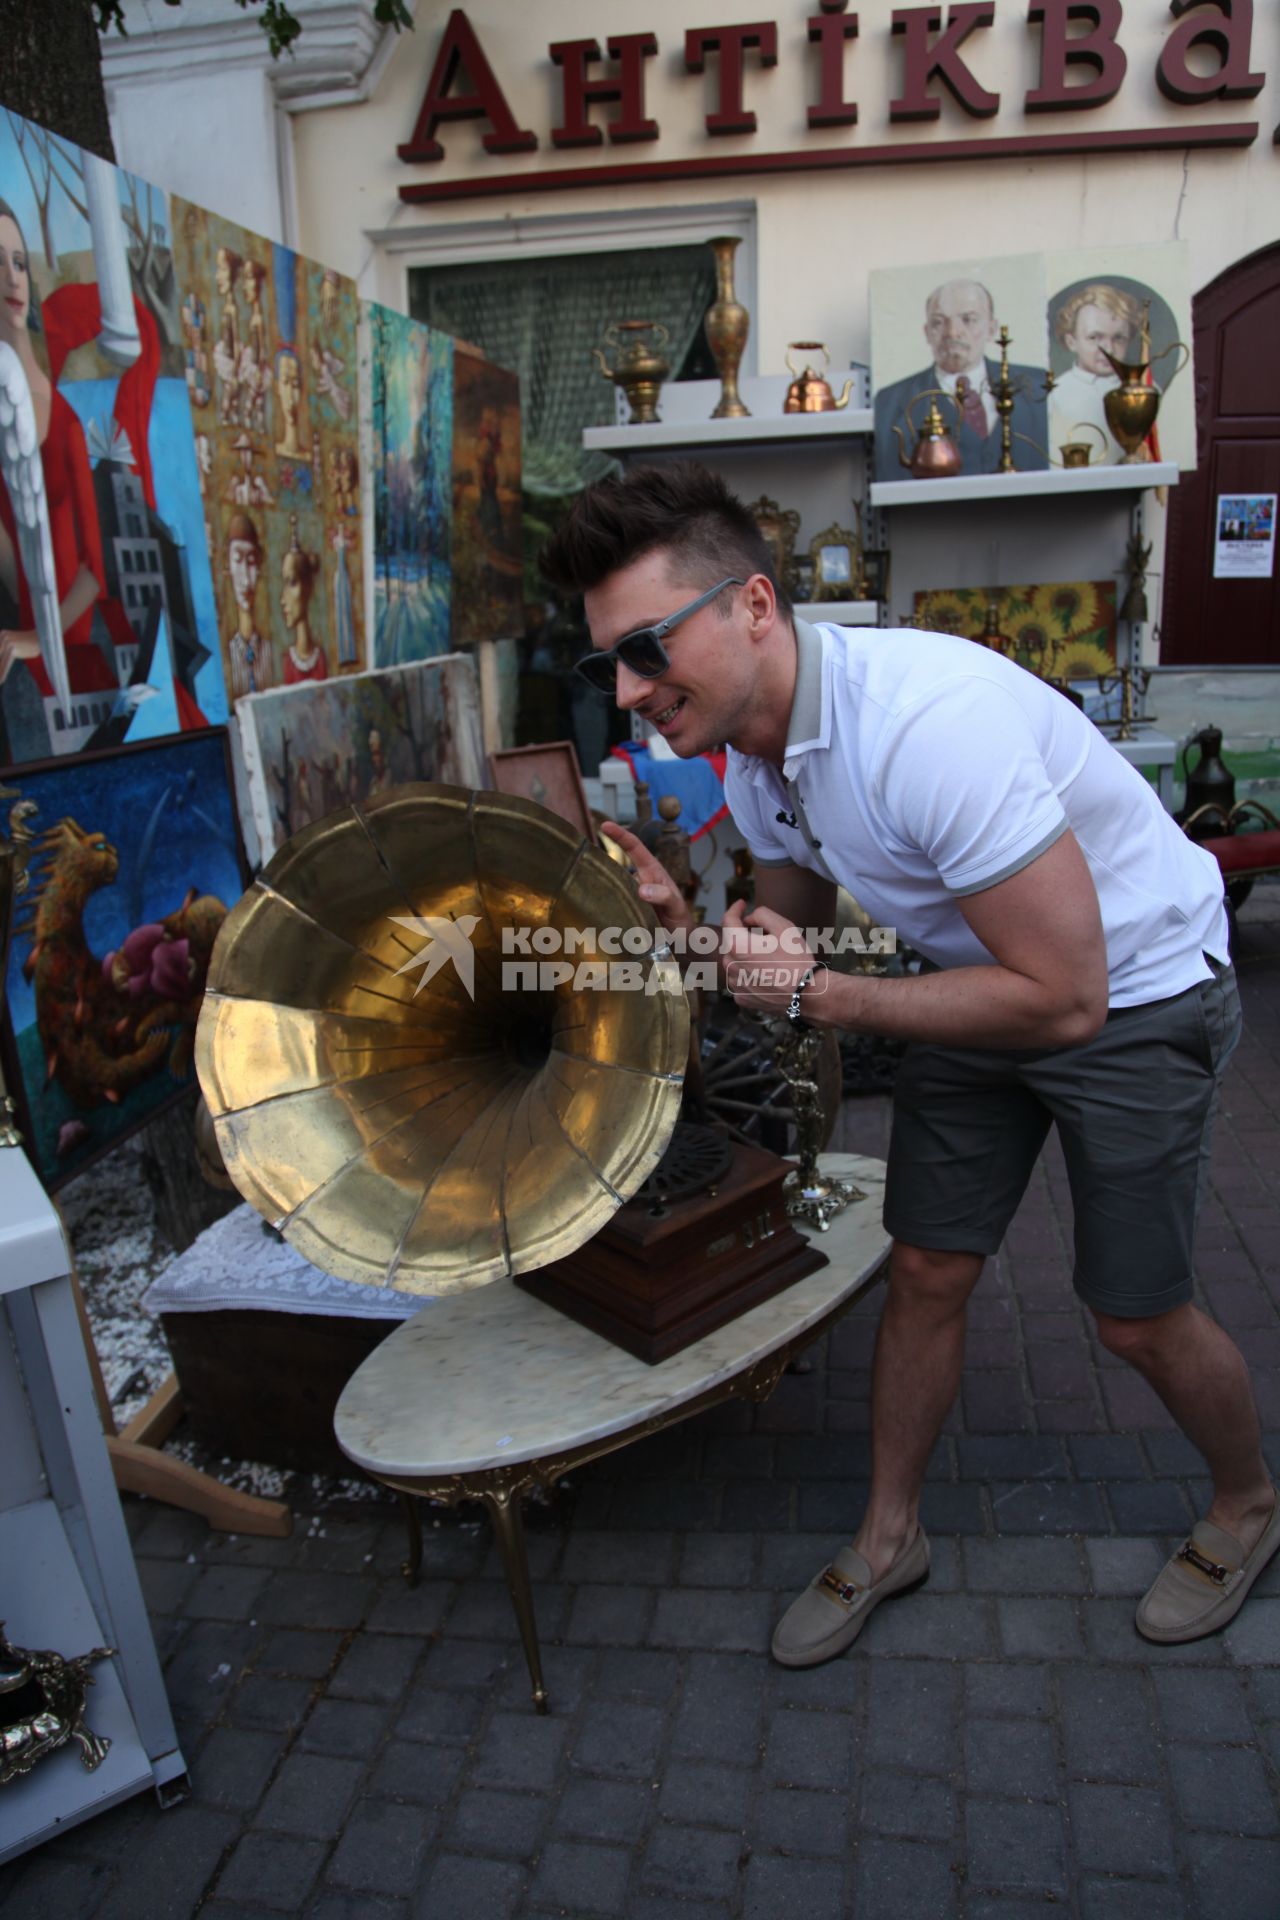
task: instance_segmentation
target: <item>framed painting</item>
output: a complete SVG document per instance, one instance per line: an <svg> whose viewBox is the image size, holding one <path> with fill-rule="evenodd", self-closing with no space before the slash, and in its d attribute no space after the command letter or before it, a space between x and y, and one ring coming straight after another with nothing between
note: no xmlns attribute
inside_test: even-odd
<svg viewBox="0 0 1280 1920"><path fill-rule="evenodd" d="M19 402L28 394L39 426L39 451L11 432L0 438L0 547L10 558L0 570L0 625L18 641L17 657L0 682L0 765L30 764L167 737L227 721L228 707L217 648L214 588L206 536L205 475L192 411L199 386L183 344L185 322L173 268L173 206L167 194L8 110L0 111L0 257L13 264L13 282L0 313L0 341L12 350L8 374ZM41 468L55 479L43 492L46 544L14 511Z"/></svg>
<svg viewBox="0 0 1280 1920"><path fill-rule="evenodd" d="M499 792L533 801L560 817L582 834L592 844L598 844L573 742L559 741L497 751L490 754L491 785Z"/></svg>
<svg viewBox="0 0 1280 1920"><path fill-rule="evenodd" d="M1114 580L980 588L934 588L914 595L914 625L925 630L952 633L991 644L1040 676L1056 680L1087 679L1113 671L1116 664L1116 588Z"/></svg>
<svg viewBox="0 0 1280 1920"><path fill-rule="evenodd" d="M5 1067L27 1152L46 1187L53 1190L163 1110L194 1084L192 1058L194 1034L214 939L245 886L246 870L235 810L226 729L211 729L105 754L24 766L0 775L0 784L34 806L28 886L16 903L6 977Z"/></svg>
<svg viewBox="0 0 1280 1920"><path fill-rule="evenodd" d="M367 363L367 399L362 398L362 432L369 436L364 462L372 487L372 562L374 662L379 667L402 665L450 651L454 341L450 337L374 302L361 303L362 369Z"/></svg>
<svg viewBox="0 0 1280 1920"><path fill-rule="evenodd" d="M404 666L308 685L277 689L237 702L236 718L253 826L263 862L301 828L346 805L406 783L437 781L470 788L485 784L477 673L471 657L453 654Z"/></svg>
<svg viewBox="0 0 1280 1920"><path fill-rule="evenodd" d="M469 647L479 641L517 636L524 632L523 537L520 392L517 375L472 352L457 347L453 353L452 436L452 646Z"/></svg>
<svg viewBox="0 0 1280 1920"><path fill-rule="evenodd" d="M1047 415L1046 267L1043 255L1018 255L876 269L869 276L874 402L874 476L877 481L900 479L932 397L942 392L959 396L958 407L938 401L967 474L991 474L999 469L1003 441L994 397L1001 375L999 338L1002 326L1009 329L1012 453L1018 471L1043 470L1049 465Z"/></svg>

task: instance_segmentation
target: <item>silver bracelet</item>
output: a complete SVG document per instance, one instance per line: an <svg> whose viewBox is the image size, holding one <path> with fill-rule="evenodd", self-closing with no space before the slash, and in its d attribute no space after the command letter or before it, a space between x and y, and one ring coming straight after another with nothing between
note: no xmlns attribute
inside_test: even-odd
<svg viewBox="0 0 1280 1920"><path fill-rule="evenodd" d="M794 1022L801 1020L801 996L807 987L809 987L819 971L827 970L827 962L818 961L809 967L794 988L787 1010L787 1017Z"/></svg>

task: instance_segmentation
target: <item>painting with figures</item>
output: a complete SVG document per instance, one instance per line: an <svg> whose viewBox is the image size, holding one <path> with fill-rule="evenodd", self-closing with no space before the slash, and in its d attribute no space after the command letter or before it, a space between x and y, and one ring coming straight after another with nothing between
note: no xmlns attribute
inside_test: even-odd
<svg viewBox="0 0 1280 1920"><path fill-rule="evenodd" d="M260 857L264 862L295 832L341 807L409 782L434 781L469 787L484 785L478 680L471 657L448 655L400 668L389 668L318 684L279 689L245 699L236 706L240 749Z"/></svg>
<svg viewBox="0 0 1280 1920"><path fill-rule="evenodd" d="M230 697L357 672L366 666L356 364L357 301L353 281L175 196L173 206L174 247L186 366L208 546L217 594L217 632Z"/></svg>
<svg viewBox="0 0 1280 1920"><path fill-rule="evenodd" d="M10 431L0 435L0 750L0 766L71 755L202 728L227 719L226 694L215 647L216 621L174 259L173 205L163 192L5 109L0 112L0 269L6 296L0 304L0 410ZM45 525L15 507L44 495ZM32 421L29 440L15 422Z"/></svg>

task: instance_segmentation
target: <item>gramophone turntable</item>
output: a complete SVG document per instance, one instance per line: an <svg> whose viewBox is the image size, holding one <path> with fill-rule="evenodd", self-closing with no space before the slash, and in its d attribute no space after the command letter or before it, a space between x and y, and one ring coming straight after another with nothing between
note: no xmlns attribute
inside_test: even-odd
<svg viewBox="0 0 1280 1920"><path fill-rule="evenodd" d="M678 1127L690 1032L689 1006L670 959L653 950L654 920L618 865L546 810L513 797L436 785L404 786L310 826L282 848L228 917L215 950L197 1036L197 1068L227 1171L241 1193L313 1264L344 1279L433 1297L510 1277L646 1360L659 1360L827 1262L789 1224L781 1189L786 1163L703 1129ZM624 936L629 982L584 988L577 965L521 972L506 956L571 948L582 965L617 951Z"/></svg>

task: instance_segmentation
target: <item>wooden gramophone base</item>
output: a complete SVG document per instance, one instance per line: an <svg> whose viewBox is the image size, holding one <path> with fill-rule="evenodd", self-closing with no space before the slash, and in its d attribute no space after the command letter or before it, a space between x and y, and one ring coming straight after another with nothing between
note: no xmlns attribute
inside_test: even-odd
<svg viewBox="0 0 1280 1920"><path fill-rule="evenodd" d="M595 1237L570 1257L520 1277L516 1284L646 1362L656 1364L827 1263L827 1259L790 1225L781 1192L789 1164L757 1148L739 1146L715 1193L674 1201L656 1217L640 1199L627 1204Z"/></svg>

